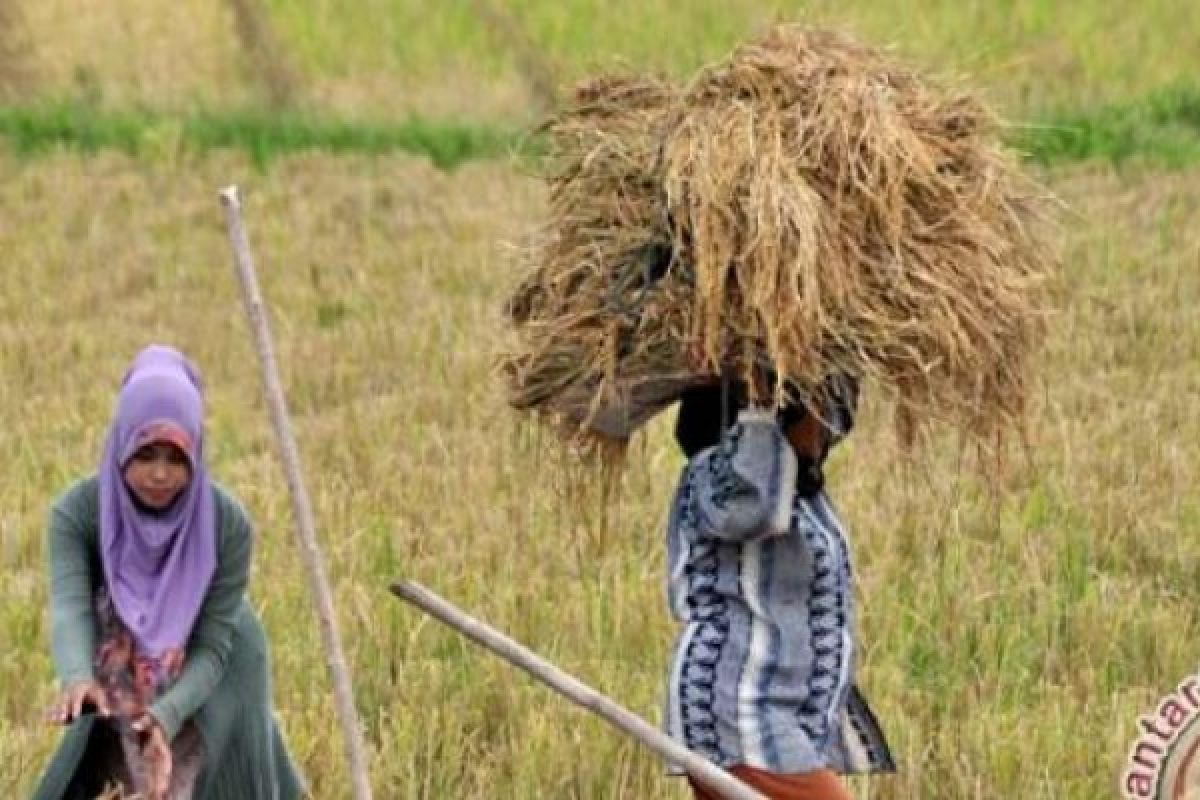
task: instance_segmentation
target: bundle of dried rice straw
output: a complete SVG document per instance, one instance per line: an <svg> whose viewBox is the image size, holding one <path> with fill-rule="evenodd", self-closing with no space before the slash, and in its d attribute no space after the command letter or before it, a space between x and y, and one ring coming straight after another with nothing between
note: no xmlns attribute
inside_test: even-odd
<svg viewBox="0 0 1200 800"><path fill-rule="evenodd" d="M892 399L906 424L939 420L986 438L1022 418L1031 358L1043 333L1046 284L1057 264L1050 240L1052 199L1000 144L998 120L972 94L931 85L881 52L841 34L782 26L702 72L685 88L652 78L603 78L582 86L573 105L549 120L549 218L528 251L530 269L507 306L516 336L501 364L512 406L548 412L580 431L621 439L676 399L683 388L722 373L750 381L752 370L769 370L811 404L828 374L853 375Z"/></svg>

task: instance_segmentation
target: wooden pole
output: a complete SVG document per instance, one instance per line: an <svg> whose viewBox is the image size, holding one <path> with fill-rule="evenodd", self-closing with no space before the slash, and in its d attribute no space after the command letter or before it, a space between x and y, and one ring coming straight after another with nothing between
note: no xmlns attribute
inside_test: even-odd
<svg viewBox="0 0 1200 800"><path fill-rule="evenodd" d="M355 708L349 675L341 647L332 595L315 531L314 517L303 479L298 451L291 428L267 319L241 214L241 206L236 185L220 190L220 199L225 212L236 272L241 286L245 308L257 349L270 415L277 438L295 517L295 532L308 575L311 591L316 607L325 654L333 685L336 707L343 734L355 800L370 800L371 796L364 743Z"/></svg>
<svg viewBox="0 0 1200 800"><path fill-rule="evenodd" d="M657 753L666 761L681 766L695 779L717 791L728 800L767 800L764 796L702 757L690 751L632 712L543 659L527 648L484 623L470 616L428 589L412 581L404 581L391 585L391 591L552 688L576 704L594 713Z"/></svg>

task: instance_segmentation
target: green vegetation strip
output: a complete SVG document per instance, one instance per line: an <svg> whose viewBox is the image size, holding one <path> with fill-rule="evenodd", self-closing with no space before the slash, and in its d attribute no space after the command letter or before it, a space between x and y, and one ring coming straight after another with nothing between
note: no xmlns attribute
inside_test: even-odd
<svg viewBox="0 0 1200 800"><path fill-rule="evenodd" d="M400 151L426 155L440 168L449 169L467 161L529 152L534 143L518 130L495 125L409 119L401 122L346 122L296 114L198 112L181 116L154 112L105 112L77 104L0 107L0 134L20 156L70 146L86 151L117 149L134 154L183 150L241 149L263 167L279 155L300 151L377 154ZM1012 127L1011 143L1035 162L1046 165L1087 160L1102 160L1117 164L1136 159L1173 169L1200 162L1200 88L1177 88L1153 94L1136 103L1108 106L1089 111L1061 113L1031 124Z"/></svg>
<svg viewBox="0 0 1200 800"><path fill-rule="evenodd" d="M1045 122L1014 129L1013 144L1035 161L1046 165L1073 161L1102 160L1117 164L1132 160L1142 160L1151 164L1175 169L1200 162L1200 86L1164 90L1146 97L1138 102L1104 107L1088 112L1062 113Z"/></svg>
<svg viewBox="0 0 1200 800"><path fill-rule="evenodd" d="M239 149L249 153L256 163L264 166L277 156L299 151L321 151L333 153L381 154L399 151L426 155L440 168L451 168L468 160L503 156L517 147L521 139L517 132L495 126L460 124L412 118L398 123L355 123L290 114L200 112L184 115L171 115L153 112L101 112L80 105L62 104L51 106L0 107L0 133L19 155L29 155L61 147L73 147L88 152L114 148L136 155L175 150Z"/></svg>

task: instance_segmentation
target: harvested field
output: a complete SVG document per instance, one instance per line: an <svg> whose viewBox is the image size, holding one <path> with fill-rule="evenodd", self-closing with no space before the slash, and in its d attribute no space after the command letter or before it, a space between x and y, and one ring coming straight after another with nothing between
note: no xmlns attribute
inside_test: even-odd
<svg viewBox="0 0 1200 800"><path fill-rule="evenodd" d="M247 212L327 553L381 797L683 797L649 756L387 596L387 582L404 574L437 589L654 719L671 630L661 600L663 503L680 461L661 423L641 442L608 510L565 480L557 447L548 436L515 425L487 371L505 283L500 241L529 220L542 202L535 184L500 165L469 166L448 177L418 159L288 158L245 184ZM903 468L886 420L870 405L862 427L832 463L834 493L851 525L865 646L862 678L891 734L902 772L870 784L870 798L993 797L1095 798L1111 792L1140 713L1195 666L1197 543L1200 438L1194 404L1200 389L1199 175L1080 170L1051 175L1051 184L1074 208L1066 265L1068 302L1052 326L1046 368L1033 408L1034 462L1009 477L1014 493L997 503L960 469L957 451L941 441L918 467ZM57 734L40 722L41 698L50 698L42 528L48 498L94 462L118 373L145 339L165 336L196 355L210 382L213 472L242 492L260 527L252 594L272 638L278 708L318 798L348 797L327 682L300 566L288 529L290 518L233 279L214 189L234 175L253 174L239 158L213 158L173 169L113 156L0 163L0 375L0 430L8 457L0 494L0 626L8 646L0 663L0 793L26 795Z"/></svg>

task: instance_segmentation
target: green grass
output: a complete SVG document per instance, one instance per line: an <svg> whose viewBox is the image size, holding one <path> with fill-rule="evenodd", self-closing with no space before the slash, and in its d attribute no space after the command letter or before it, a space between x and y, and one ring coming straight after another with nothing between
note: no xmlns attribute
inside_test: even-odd
<svg viewBox="0 0 1200 800"><path fill-rule="evenodd" d="M235 149L247 153L261 167L280 155L301 151L367 154L407 152L425 155L439 168L452 168L466 160L495 157L508 153L519 141L516 134L496 126L458 124L413 118L395 124L374 124L315 119L307 116L257 113L196 113L178 116L149 112L103 112L78 104L60 104L48 106L0 108L0 135L7 139L18 154L31 155L58 147L76 148L88 153L111 148L135 155L182 148L200 151Z"/></svg>
<svg viewBox="0 0 1200 800"><path fill-rule="evenodd" d="M438 168L451 169L466 161L501 157L531 151L537 142L523 137L516 128L484 123L427 120L415 117L397 123L327 119L296 113L289 114L197 112L180 115L150 112L109 112L78 103L0 108L0 133L19 155L31 155L64 146L90 152L111 148L135 155L152 155L161 151L234 149L247 153L260 168L281 155L302 151L376 155L399 151L427 156ZM1051 115L1046 119L1012 127L1010 143L1034 162L1047 165L1096 160L1120 165L1133 160L1175 169L1200 162L1200 88L1175 86L1133 102Z"/></svg>
<svg viewBox="0 0 1200 800"><path fill-rule="evenodd" d="M1054 115L1044 121L1017 128L1013 143L1037 162L1047 164L1097 159L1118 165L1131 160L1141 160L1164 167L1177 168L1200 162L1200 90L1195 87L1174 87L1150 95L1135 102L1117 104L1090 111L1075 111Z"/></svg>

